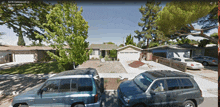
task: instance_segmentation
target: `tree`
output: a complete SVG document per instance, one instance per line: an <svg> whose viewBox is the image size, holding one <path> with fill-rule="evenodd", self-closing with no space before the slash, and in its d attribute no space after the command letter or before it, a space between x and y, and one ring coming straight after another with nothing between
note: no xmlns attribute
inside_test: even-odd
<svg viewBox="0 0 220 107"><path fill-rule="evenodd" d="M78 10L77 4L73 2L61 2L57 4L56 4L54 8L50 11L50 13L46 15L47 23L43 23L44 26L46 26L45 29L46 33L45 34L46 37L37 33L37 37L42 39L47 43L51 45L49 46L59 51L59 54L57 55L51 52L47 52L50 57L57 60L60 69L65 70L72 69L73 67L73 63L77 64L75 65L81 64L88 59L88 55L91 54L91 50L89 51L85 48L87 48L89 44L85 40L87 39L88 35L88 27L89 29L88 23L83 19L82 14L81 16L83 10L82 7ZM68 46L70 48L64 48L64 46ZM49 28L47 27L51 28L53 29L47 29Z"/></svg>
<svg viewBox="0 0 220 107"><path fill-rule="evenodd" d="M206 39L203 39L202 41L201 39L198 45L198 47L205 47L206 45L210 43L210 41Z"/></svg>
<svg viewBox="0 0 220 107"><path fill-rule="evenodd" d="M212 10L219 6L215 4L217 3L203 2L197 1L187 2L173 1L171 2L166 4L166 5L163 9L163 10L158 13L158 17L156 21L156 23L158 26L158 30L162 31L166 37L173 38L179 37L186 36L190 35L203 37L208 39L215 43L217 43L217 40L203 33L206 31L218 27L214 24L213 26L205 27L201 28L203 29L195 29L193 25L193 23L194 23L198 22L200 18L206 17L208 15L213 14ZM194 33L194 31L200 32L198 33Z"/></svg>
<svg viewBox="0 0 220 107"><path fill-rule="evenodd" d="M46 23L46 14L48 14L50 9L53 8L54 5L49 4L51 3L47 3L40 1L27 1L30 3L22 3L22 6L12 6L9 3L5 2L1 4L0 5L0 25L5 25L9 28L12 28L15 33L19 36L19 40L18 40L20 43L20 38L24 38L20 36L25 36L31 40L39 40L39 42L43 41L39 38L36 38L36 34L35 33L46 36L44 34L44 30L42 24L45 23Z"/></svg>
<svg viewBox="0 0 220 107"><path fill-rule="evenodd" d="M114 44L116 43L110 42L105 42L102 44Z"/></svg>
<svg viewBox="0 0 220 107"><path fill-rule="evenodd" d="M151 1L147 1L147 2L144 7L142 5L141 8L139 8L140 13L141 11L142 16L141 21L143 21L143 23L139 22L138 25L138 26L142 27L142 31L140 31L136 30L135 33L138 34L134 37L139 39L137 40L139 41L141 41L146 42L147 40L146 47L148 47L150 41L154 39L158 41L160 40L164 40L165 38L163 36L162 31L161 33L158 29L157 31L157 26L155 22L157 18L158 17L156 17L158 13L161 9L160 4L160 2L156 2L153 0Z"/></svg>
<svg viewBox="0 0 220 107"><path fill-rule="evenodd" d="M120 44L119 47L124 47L124 44Z"/></svg>
<svg viewBox="0 0 220 107"><path fill-rule="evenodd" d="M20 33L19 34L17 45L20 46L25 46L25 42L23 37L22 32L23 31L19 30Z"/></svg>
<svg viewBox="0 0 220 107"><path fill-rule="evenodd" d="M117 50L113 49L114 50L110 50L110 57L112 58L116 58L117 56Z"/></svg>
<svg viewBox="0 0 220 107"><path fill-rule="evenodd" d="M133 40L133 36L132 38L131 34L127 36L126 39L125 45L131 45L136 46L135 42Z"/></svg>

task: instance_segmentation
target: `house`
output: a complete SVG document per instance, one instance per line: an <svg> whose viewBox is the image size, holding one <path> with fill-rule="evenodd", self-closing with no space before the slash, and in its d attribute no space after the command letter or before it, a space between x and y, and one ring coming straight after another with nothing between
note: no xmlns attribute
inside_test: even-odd
<svg viewBox="0 0 220 107"><path fill-rule="evenodd" d="M152 48L144 49L143 52L152 52L153 54L154 55L163 57L167 58L178 57L183 57L190 58L195 56L204 55L204 48L197 47L189 44L178 44L176 45L166 45L154 47Z"/></svg>
<svg viewBox="0 0 220 107"><path fill-rule="evenodd" d="M28 47L26 46L17 46L7 45L4 45L0 46L0 63L15 62L35 62L43 60L43 59L47 56L46 51L56 52L54 51L56 50L51 47L35 46Z"/></svg>
<svg viewBox="0 0 220 107"><path fill-rule="evenodd" d="M110 50L116 49L119 47L117 45L113 44L92 44L86 49L92 49L93 51L89 56L90 59L97 59L95 58L99 59L100 58L100 54L104 59L105 56L110 54Z"/></svg>
<svg viewBox="0 0 220 107"><path fill-rule="evenodd" d="M136 60L139 60L141 54L143 49L137 47L132 45L128 45L117 49L117 57L119 60L120 61Z"/></svg>

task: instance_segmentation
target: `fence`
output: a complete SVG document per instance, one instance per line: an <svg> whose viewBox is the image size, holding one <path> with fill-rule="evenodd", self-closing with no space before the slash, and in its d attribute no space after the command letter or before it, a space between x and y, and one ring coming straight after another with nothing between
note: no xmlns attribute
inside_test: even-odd
<svg viewBox="0 0 220 107"><path fill-rule="evenodd" d="M186 63L181 62L172 60L165 58L157 56L152 55L154 56L152 56L152 61L154 61L162 64L173 68L181 71L185 72L187 67L186 64Z"/></svg>

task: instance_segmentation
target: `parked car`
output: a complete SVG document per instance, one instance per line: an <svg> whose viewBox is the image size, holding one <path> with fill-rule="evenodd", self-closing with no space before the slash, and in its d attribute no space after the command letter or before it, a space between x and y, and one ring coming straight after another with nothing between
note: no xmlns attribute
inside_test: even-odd
<svg viewBox="0 0 220 107"><path fill-rule="evenodd" d="M218 58L215 58L207 56L200 56L196 57L193 57L193 60L201 63L205 66L212 65L218 65Z"/></svg>
<svg viewBox="0 0 220 107"><path fill-rule="evenodd" d="M173 60L183 62L187 64L187 68L192 69L202 69L205 67L200 63L196 62L193 60L189 58L178 58L174 57L176 58L170 58Z"/></svg>
<svg viewBox="0 0 220 107"><path fill-rule="evenodd" d="M202 96L202 92L197 84L193 78L193 76L189 75L188 74L176 71L160 71L156 70L158 71L147 71L136 76L134 79L123 82L120 84L117 90L118 94L118 102L119 106L126 107L133 107L164 106L169 106L176 107L180 106L187 107L196 107L204 101L204 99Z"/></svg>
<svg viewBox="0 0 220 107"><path fill-rule="evenodd" d="M26 107L30 106L39 107L53 107L57 106L62 107L100 107L102 103L102 93L104 92L104 88L100 78L96 70L97 69L89 68L85 68L81 69L78 69L67 71L62 72L48 79L43 85L14 97L12 102L11 107Z"/></svg>

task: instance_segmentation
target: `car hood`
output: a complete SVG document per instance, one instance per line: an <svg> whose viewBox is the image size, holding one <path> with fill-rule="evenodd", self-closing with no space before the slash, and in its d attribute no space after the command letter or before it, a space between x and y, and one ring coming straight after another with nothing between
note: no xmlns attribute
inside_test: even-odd
<svg viewBox="0 0 220 107"><path fill-rule="evenodd" d="M36 87L28 91L26 91L14 97L13 100L17 99L21 100L19 99L26 99L31 97L35 97L36 94L37 96L37 92L40 88L40 86L38 87Z"/></svg>
<svg viewBox="0 0 220 107"><path fill-rule="evenodd" d="M133 95L142 94L143 92L143 90L142 90L135 84L133 80L127 80L129 81L122 82L119 87L120 87L120 89L123 95L125 95L127 97L131 95Z"/></svg>

